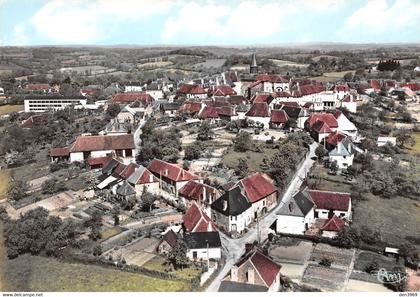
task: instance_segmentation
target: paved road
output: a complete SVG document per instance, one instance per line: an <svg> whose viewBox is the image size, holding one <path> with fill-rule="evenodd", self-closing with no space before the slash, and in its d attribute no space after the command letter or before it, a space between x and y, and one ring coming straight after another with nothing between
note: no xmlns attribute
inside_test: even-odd
<svg viewBox="0 0 420 297"><path fill-rule="evenodd" d="M133 138L134 136L134 143L137 151L139 151L141 147L141 141L140 137L142 133L142 129L146 122L146 121L143 117L140 122L138 127L134 133ZM145 111L145 116L148 115L150 116L153 110L151 110L153 109L148 107Z"/></svg>
<svg viewBox="0 0 420 297"><path fill-rule="evenodd" d="M226 275L234 264L238 261L245 251L245 244L254 242L257 238L257 228L254 227L245 234L242 238L236 239L232 239L220 232L223 250L227 260L225 266L206 290L208 292L214 292L218 291L221 281ZM294 177L290 183L278 206L273 210L259 222L260 236L260 240L263 241L268 237L269 231L269 227L273 224L276 219L276 214L281 207L290 200L293 195L298 191L306 175L314 162L311 158L315 156L315 150L318 144L314 142L310 147L310 151L304 161L296 172Z"/></svg>

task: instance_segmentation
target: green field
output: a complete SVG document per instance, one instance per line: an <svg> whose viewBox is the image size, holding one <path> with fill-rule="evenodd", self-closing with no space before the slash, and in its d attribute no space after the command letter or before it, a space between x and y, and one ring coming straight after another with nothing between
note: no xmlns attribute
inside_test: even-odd
<svg viewBox="0 0 420 297"><path fill-rule="evenodd" d="M354 268L357 270L364 271L364 270L369 264L373 262L377 262L378 263L380 268L384 268L388 271L394 271L394 267L399 267L404 269L403 261L397 262L395 258L385 256L375 253L367 251L362 251L358 256L356 261L355 262Z"/></svg>
<svg viewBox="0 0 420 297"><path fill-rule="evenodd" d="M232 169L236 167L238 163L240 158L246 158L248 166L250 172L258 172L262 171L260 165L265 157L271 159L279 149L269 148L264 148L263 153L250 151L244 152L236 152L230 149L224 154L221 161L223 165L227 167Z"/></svg>
<svg viewBox="0 0 420 297"><path fill-rule="evenodd" d="M331 72L325 73L321 76L315 77L310 78L316 81L323 82L334 82L339 80L343 78L346 73L350 72L354 74L356 72L354 71L343 71L339 72Z"/></svg>
<svg viewBox="0 0 420 297"><path fill-rule="evenodd" d="M10 114L8 113L16 112L24 110L24 106L22 105L4 105L0 106L0 116L3 115Z"/></svg>
<svg viewBox="0 0 420 297"><path fill-rule="evenodd" d="M181 270L180 269L167 272L168 273L178 277L186 280L190 280L200 275L201 274L200 270L199 270L195 268L191 267L189 268L185 268ZM162 257L158 256L156 256L142 266L143 267L147 269L162 272L166 272L165 269L166 265L165 264L166 259Z"/></svg>
<svg viewBox="0 0 420 297"><path fill-rule="evenodd" d="M0 200L6 198L6 194L10 179L10 177L8 171L4 170L1 170L0 173Z"/></svg>
<svg viewBox="0 0 420 297"><path fill-rule="evenodd" d="M184 281L172 281L155 278L135 273L131 273L101 266L62 262L56 259L37 256L26 255L22 255L17 258L6 262L6 269L7 273L5 277L6 282L6 286L9 291L50 291L54 292L59 291L90 292L88 291L96 292L137 291L141 292L160 291L164 292L189 291L189 286Z"/></svg>

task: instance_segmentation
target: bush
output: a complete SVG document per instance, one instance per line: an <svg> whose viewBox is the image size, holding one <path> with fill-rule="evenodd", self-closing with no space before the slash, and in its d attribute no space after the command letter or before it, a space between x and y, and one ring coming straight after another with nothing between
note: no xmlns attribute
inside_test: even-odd
<svg viewBox="0 0 420 297"><path fill-rule="evenodd" d="M319 265L326 267L330 267L332 263L332 261L328 258L322 258L322 259L319 263Z"/></svg>
<svg viewBox="0 0 420 297"><path fill-rule="evenodd" d="M58 192L63 191L67 189L64 183L61 181L55 178L54 178L44 181L41 187L43 195L44 194L53 194Z"/></svg>

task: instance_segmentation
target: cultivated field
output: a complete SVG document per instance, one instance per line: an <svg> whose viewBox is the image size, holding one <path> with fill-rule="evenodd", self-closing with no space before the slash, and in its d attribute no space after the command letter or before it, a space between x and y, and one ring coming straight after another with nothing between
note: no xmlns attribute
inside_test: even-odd
<svg viewBox="0 0 420 297"><path fill-rule="evenodd" d="M264 148L263 153L250 151L244 152L236 152L232 149L228 149L223 156L221 161L224 166L233 169L238 165L239 159L243 158L247 160L248 167L250 172L258 172L262 171L260 166L264 158L265 157L271 159L278 150L273 148Z"/></svg>
<svg viewBox="0 0 420 297"><path fill-rule="evenodd" d="M302 279L302 283L309 285L314 287L321 288L326 291L336 291L342 289L344 284L346 280L346 271L341 269L329 268L313 264L309 264L305 271L304 275Z"/></svg>
<svg viewBox="0 0 420 297"><path fill-rule="evenodd" d="M367 251L361 251L358 255L356 261L355 260L354 270L364 271L364 270L369 264L373 262L377 262L379 266L379 268L384 268L388 271L393 271L395 267L399 267L404 269L403 261L397 262L395 258L385 256L375 253Z"/></svg>
<svg viewBox="0 0 420 297"><path fill-rule="evenodd" d="M215 68L222 67L226 60L227 59L208 59L204 62L193 65L193 67L197 67L210 68L214 67Z"/></svg>
<svg viewBox="0 0 420 297"><path fill-rule="evenodd" d="M412 155L419 154L420 154L420 132L415 132L414 131L413 136L416 142L414 146L411 146L409 150L408 149L408 153Z"/></svg>
<svg viewBox="0 0 420 297"><path fill-rule="evenodd" d="M306 68L310 65L307 64L303 64L297 63L290 61L274 59L270 59L276 66L281 67L291 67Z"/></svg>
<svg viewBox="0 0 420 297"><path fill-rule="evenodd" d="M0 116L8 114L13 112L17 112L25 110L23 105L3 105L1 106L0 107Z"/></svg>
<svg viewBox="0 0 420 297"><path fill-rule="evenodd" d="M346 73L350 72L354 74L356 72L354 71L342 71L340 72L331 72L325 73L321 76L315 77L310 78L312 79L321 82L335 82L342 79Z"/></svg>
<svg viewBox="0 0 420 297"><path fill-rule="evenodd" d="M87 265L76 263L72 263L62 262L55 259L28 255L22 255L17 258L12 260L8 260L6 267L8 273L5 278L8 290L13 291L73 291L77 292L94 291L105 292L110 291L114 292L119 291L160 291L164 292L185 291L189 290L188 285L182 281L172 281L155 278L135 273L124 272L119 270L93 265Z"/></svg>
<svg viewBox="0 0 420 297"><path fill-rule="evenodd" d="M4 170L1 170L0 173L0 200L4 199L7 191L8 186L10 179L10 177L8 171Z"/></svg>

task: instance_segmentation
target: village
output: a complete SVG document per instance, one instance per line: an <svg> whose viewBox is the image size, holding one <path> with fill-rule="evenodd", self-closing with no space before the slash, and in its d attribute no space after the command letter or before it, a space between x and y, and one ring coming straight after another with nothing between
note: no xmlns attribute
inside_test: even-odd
<svg viewBox="0 0 420 297"><path fill-rule="evenodd" d="M361 74L350 71L342 79L321 82L307 77L265 72L256 53L247 58L246 70L228 70L200 77L175 80L159 78L145 82L132 81L112 82L108 85L80 85L69 77L48 83L28 82L24 77L0 87L2 99L11 102L16 92L22 95L23 110L1 116L1 178L8 181L0 202L7 258L11 265L28 257L45 257L52 261L103 268L117 279L125 277L116 272L135 274L145 278L138 282L144 290L229 292L354 291L418 291L420 287L419 261L420 133L420 81L388 78L363 79ZM397 283L376 277L380 268L403 274L406 281ZM363 71L370 73L399 67L394 60L384 60ZM44 292L60 289L43 285ZM19 278L12 271L6 278ZM128 289L138 290L137 285Z"/></svg>

